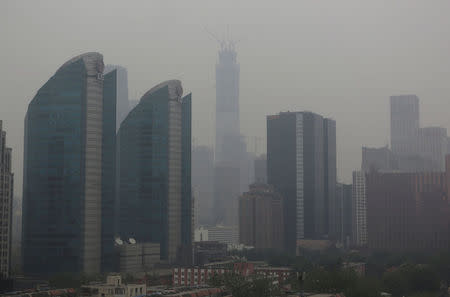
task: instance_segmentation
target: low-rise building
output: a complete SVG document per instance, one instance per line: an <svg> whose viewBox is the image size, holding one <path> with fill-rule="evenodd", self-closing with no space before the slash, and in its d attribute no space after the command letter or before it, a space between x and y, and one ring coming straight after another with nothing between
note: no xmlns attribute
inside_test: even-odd
<svg viewBox="0 0 450 297"><path fill-rule="evenodd" d="M132 273L148 271L150 269L154 267L154 265L160 262L160 243L138 243L132 238L125 241L120 239L115 239L116 252L118 261L118 271L125 273Z"/></svg>
<svg viewBox="0 0 450 297"><path fill-rule="evenodd" d="M86 297L132 297L146 295L146 284L123 284L122 279L120 275L108 275L107 278L106 283L94 284L86 285L82 286L80 295Z"/></svg>
<svg viewBox="0 0 450 297"><path fill-rule="evenodd" d="M227 256L227 246L225 243L221 243L216 241L202 241L194 243L194 266L202 266L206 264L219 261L223 261Z"/></svg>

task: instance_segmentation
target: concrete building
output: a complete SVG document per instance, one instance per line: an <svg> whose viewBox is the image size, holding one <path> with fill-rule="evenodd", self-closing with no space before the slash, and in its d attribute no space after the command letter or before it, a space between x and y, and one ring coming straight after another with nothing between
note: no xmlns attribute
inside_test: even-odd
<svg viewBox="0 0 450 297"><path fill-rule="evenodd" d="M139 243L135 241L137 240L131 238L126 240L122 240L118 238L115 241L115 247L116 251L117 263L118 272L125 273L130 273L147 272L151 270L156 264L160 263L160 243Z"/></svg>
<svg viewBox="0 0 450 297"><path fill-rule="evenodd" d="M417 250L448 250L450 246L450 209L448 192L450 180L450 157L447 157L446 172L408 173L372 173L367 176L366 186L367 190L368 222L368 247L375 250L392 250L396 251Z"/></svg>
<svg viewBox="0 0 450 297"><path fill-rule="evenodd" d="M240 192L240 169L237 167L220 165L215 166L214 175L214 196L213 221L214 225L221 225L238 228L238 199Z"/></svg>
<svg viewBox="0 0 450 297"><path fill-rule="evenodd" d="M211 226L207 228L208 232L208 240L211 241L215 241L229 245L233 245L238 244L239 240L239 231L237 226L229 226L218 225L214 226Z"/></svg>
<svg viewBox="0 0 450 297"><path fill-rule="evenodd" d="M70 60L61 66L53 76L39 90L29 105L25 120L23 198L23 263L25 273L43 275L64 272L99 273L102 265L102 254L109 255L103 250L102 243L110 243L108 250L112 251L113 218L111 217L114 203L115 114L116 90L115 71L103 76L103 56L98 53L85 53ZM109 219L112 224L101 224ZM109 188L110 192L106 196L105 188Z"/></svg>
<svg viewBox="0 0 450 297"><path fill-rule="evenodd" d="M394 154L405 155L417 155L417 139L420 127L419 108L419 98L415 95L400 95L398 96L391 96L390 99L391 143L391 147Z"/></svg>
<svg viewBox="0 0 450 297"><path fill-rule="evenodd" d="M192 227L192 222L191 155L191 94L182 97L183 90L179 80L170 80L162 83L151 89L143 95L139 103L128 115L122 123L118 133L119 179L119 234L121 238L134 238L139 242L150 242L159 243L161 247L161 258L170 262L176 261L180 251L191 248L193 234Z"/></svg>
<svg viewBox="0 0 450 297"><path fill-rule="evenodd" d="M80 290L81 292L80 296L93 297L128 297L145 296L147 292L146 284L124 284L120 275L108 275L107 278L106 283L98 284L87 285L83 285Z"/></svg>
<svg viewBox="0 0 450 297"><path fill-rule="evenodd" d="M116 108L116 133L120 126L120 125L127 115L130 110L130 106L128 94L128 75L127 70L125 67L118 65L106 65L105 68L104 73L107 74L115 70L116 72L117 80L116 91L117 95Z"/></svg>
<svg viewBox="0 0 450 297"><path fill-rule="evenodd" d="M272 186L266 184L256 183L249 186L250 190L242 194L239 200L239 242L247 246L251 246L260 249L270 249L283 250L284 233L283 202L282 196L275 192Z"/></svg>
<svg viewBox="0 0 450 297"><path fill-rule="evenodd" d="M335 200L336 168L336 125L334 121L310 112L283 112L277 115L267 116L267 166L268 182L284 197L284 227L285 247L288 251L295 252L297 239L320 239L328 236L328 225L329 203Z"/></svg>
<svg viewBox="0 0 450 297"><path fill-rule="evenodd" d="M367 209L366 190L366 186L365 173L361 171L354 171L353 174L352 199L352 233L353 237L352 244L355 246L366 246L368 238L367 225Z"/></svg>
<svg viewBox="0 0 450 297"><path fill-rule="evenodd" d="M216 65L216 132L215 159L215 163L239 168L239 160L242 153L241 148L240 125L239 102L239 85L240 67L237 61L237 54L232 43L223 43L219 52L219 59Z"/></svg>
<svg viewBox="0 0 450 297"><path fill-rule="evenodd" d="M14 178L12 171L12 149L6 146L6 133L3 129L3 123L0 119L0 279L9 277L11 272L12 237L13 198Z"/></svg>
<svg viewBox="0 0 450 297"><path fill-rule="evenodd" d="M215 262L223 261L227 256L227 244L213 241L201 241L199 242L195 242L193 247L194 251L194 260L193 262L195 266L203 266Z"/></svg>
<svg viewBox="0 0 450 297"><path fill-rule="evenodd" d="M267 156L265 155L261 155L255 159L254 164L254 177L255 175L254 181L257 183L267 183Z"/></svg>
<svg viewBox="0 0 450 297"><path fill-rule="evenodd" d="M365 172L369 172L371 170L375 170L385 172L393 171L394 170L398 170L398 166L397 159L389 148L387 146L383 147L377 148L362 147L362 157L361 170Z"/></svg>
<svg viewBox="0 0 450 297"><path fill-rule="evenodd" d="M192 184L196 191L196 202L198 206L198 216L196 220L199 225L208 225L213 224L214 181L214 154L213 149L207 146L194 146L192 152Z"/></svg>
<svg viewBox="0 0 450 297"><path fill-rule="evenodd" d="M240 194L245 191L250 181L249 160L250 156L247 153L246 144L240 132L239 91L240 71L240 67L237 61L237 54L232 42L225 41L220 44L221 47L218 54L218 62L216 65L216 126L214 156L214 187L213 220L212 224L221 224L228 226L237 227L238 223L237 210L237 200Z"/></svg>
<svg viewBox="0 0 450 297"><path fill-rule="evenodd" d="M431 169L427 171L432 171L437 172L445 170L445 157L447 153L447 129L440 127L425 127L419 129L418 140L418 150L420 155L423 159L431 161Z"/></svg>
<svg viewBox="0 0 450 297"><path fill-rule="evenodd" d="M349 247L351 242L352 234L352 185L337 183L336 188L336 203L333 212L330 212L330 227L329 238L339 243L344 247Z"/></svg>

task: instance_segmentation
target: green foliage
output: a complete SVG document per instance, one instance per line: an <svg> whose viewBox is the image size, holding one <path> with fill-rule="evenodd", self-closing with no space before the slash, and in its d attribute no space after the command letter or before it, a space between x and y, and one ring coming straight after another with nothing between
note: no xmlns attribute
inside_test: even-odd
<svg viewBox="0 0 450 297"><path fill-rule="evenodd" d="M384 289L396 296L411 295L409 294L420 292L437 292L440 287L439 277L430 266L410 264L404 264L394 271L386 272L383 276L383 281Z"/></svg>
<svg viewBox="0 0 450 297"><path fill-rule="evenodd" d="M336 270L326 270L322 268L318 268L308 273L304 282L304 290L319 293L339 293L343 292L347 297L361 297L359 296L376 297L380 295L380 286L376 280L362 277L358 277L354 271L349 269L343 270L338 269Z"/></svg>
<svg viewBox="0 0 450 297"><path fill-rule="evenodd" d="M209 280L208 284L215 287L223 287L234 297L267 297L278 296L279 292L277 288L271 284L270 280L263 278L257 278L249 280L242 276L238 274L234 273L227 273L223 275L214 274Z"/></svg>

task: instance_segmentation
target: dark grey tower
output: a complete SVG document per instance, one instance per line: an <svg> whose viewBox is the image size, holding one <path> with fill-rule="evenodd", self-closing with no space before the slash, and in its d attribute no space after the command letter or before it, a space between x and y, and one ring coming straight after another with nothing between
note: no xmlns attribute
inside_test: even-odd
<svg viewBox="0 0 450 297"><path fill-rule="evenodd" d="M130 109L130 106L128 94L128 75L127 70L125 67L118 65L106 65L104 73L107 74L116 69L117 84L116 91L117 96L116 111L116 132L117 132L123 120L124 120Z"/></svg>
<svg viewBox="0 0 450 297"><path fill-rule="evenodd" d="M285 198L284 208L285 248L291 252L295 252L296 240L303 239L320 239L326 237L328 230L328 222L329 202L334 202L335 198L336 170L336 128L334 121L310 112L286 112L267 117L267 163L268 183L273 185Z"/></svg>

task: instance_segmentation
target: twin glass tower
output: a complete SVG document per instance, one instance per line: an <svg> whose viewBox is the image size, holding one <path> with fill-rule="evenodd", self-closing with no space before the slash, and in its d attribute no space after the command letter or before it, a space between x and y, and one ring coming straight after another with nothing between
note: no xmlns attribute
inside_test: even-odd
<svg viewBox="0 0 450 297"><path fill-rule="evenodd" d="M75 57L64 64L37 93L29 105L25 120L23 209L23 252L24 270L26 274L53 274L63 272L76 272L93 273L113 271L114 237L134 238L142 242L160 242L162 259L174 261L183 244L189 246L191 242L191 183L190 179L191 105L191 95L181 97L182 90L180 81L165 82L152 89L143 96L140 103L131 111L123 122L116 137L117 70L103 75L104 66L102 54L91 52Z"/></svg>

